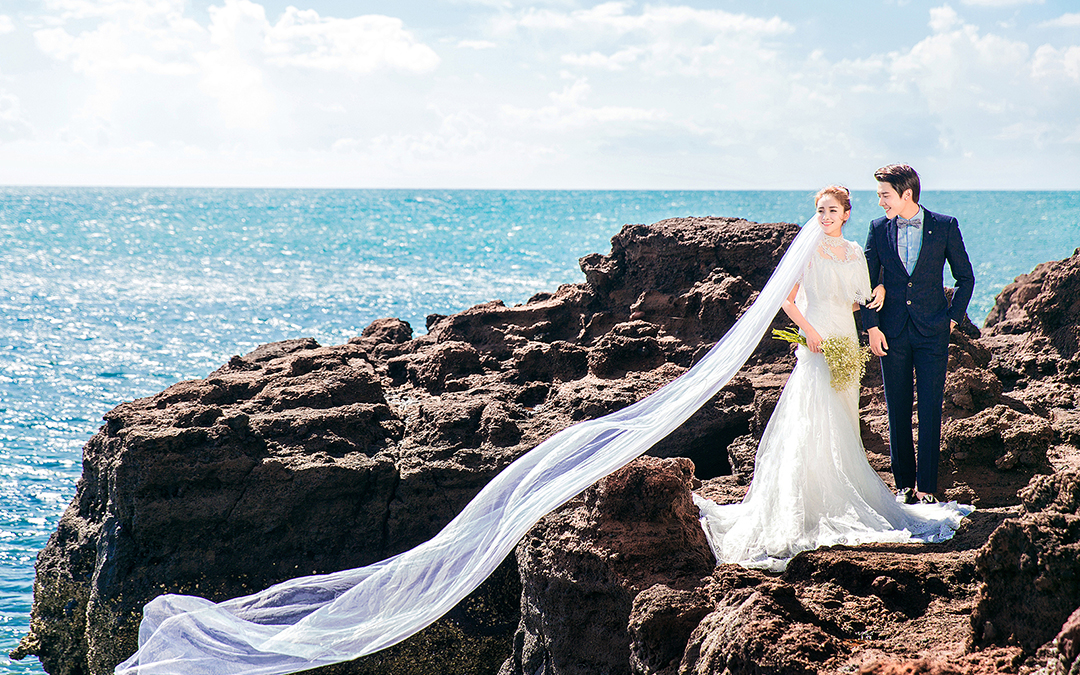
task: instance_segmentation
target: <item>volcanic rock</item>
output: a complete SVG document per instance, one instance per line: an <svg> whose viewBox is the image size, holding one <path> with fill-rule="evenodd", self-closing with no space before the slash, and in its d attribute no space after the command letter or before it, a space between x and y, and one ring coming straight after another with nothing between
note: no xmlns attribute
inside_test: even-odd
<svg viewBox="0 0 1080 675"><path fill-rule="evenodd" d="M1080 248L1072 256L1062 261L1042 263L1029 274L1020 276L1000 293L984 327L988 347L993 349L995 356L992 369L1024 403L1033 409L1046 412L1059 407L1076 407L1076 386L1080 381Z"/></svg>
<svg viewBox="0 0 1080 675"><path fill-rule="evenodd" d="M1041 662L1045 664L1045 675L1072 675L1080 670L1080 607L1066 621L1053 641L1039 654Z"/></svg>
<svg viewBox="0 0 1080 675"><path fill-rule="evenodd" d="M1021 495L1026 513L1020 518L1006 520L992 535L975 560L983 581L971 619L974 644L997 643L1017 644L1030 654L1052 638L1057 629L1080 603L1080 513L1076 510L1080 493L1080 474L1069 473L1035 477Z"/></svg>
<svg viewBox="0 0 1080 675"><path fill-rule="evenodd" d="M539 671L566 675L629 672L630 651L626 637L628 621L635 598L641 591L660 584L670 587L693 585L716 565L698 521L698 511L691 498L693 464L685 459L640 458L594 485L563 508L543 519L519 545L516 551L522 583L522 618L515 640L514 654L504 665L499 675L529 675ZM652 631L653 636L668 641L672 636Z"/></svg>
<svg viewBox="0 0 1080 675"><path fill-rule="evenodd" d="M409 341L413 336L413 330L409 323L396 318L376 319L362 331L360 339L363 343L375 345L384 343L399 344Z"/></svg>
<svg viewBox="0 0 1080 675"><path fill-rule="evenodd" d="M729 218L687 218L623 227L609 252L580 259L587 283L565 285L513 306L495 300L450 316L431 315L423 336L398 319L379 319L344 345L325 347L308 338L264 345L205 377L117 407L85 448L83 474L72 502L38 561L31 630L14 655L37 654L49 673L103 675L134 650L142 604L163 592L192 593L216 600L242 595L294 576L361 566L410 548L436 534L501 468L564 427L627 407L685 372L707 352L756 296L799 228L788 224L756 224ZM603 480L540 522L490 580L434 625L392 649L321 671L328 673L543 673L892 672L911 667L928 672L1011 672L1047 644L1077 606L1077 482L1068 467L1080 468L1080 371L1076 366L1080 252L1068 260L1043 265L1005 289L981 336L969 320L951 336L945 410L942 490L979 506L950 543L825 549L801 554L780 577L713 562L689 492L724 503L741 500L753 476L753 453L795 361L786 344L765 337L736 378L643 458ZM887 420L879 368L870 362L860 399L863 439L872 466L889 482ZM1035 598L1026 613L1009 614L1027 597Z"/></svg>

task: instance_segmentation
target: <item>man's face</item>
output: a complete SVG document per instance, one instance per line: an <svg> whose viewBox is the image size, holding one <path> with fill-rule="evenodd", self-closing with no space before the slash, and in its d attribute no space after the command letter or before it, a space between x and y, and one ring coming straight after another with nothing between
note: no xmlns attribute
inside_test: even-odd
<svg viewBox="0 0 1080 675"><path fill-rule="evenodd" d="M877 192L880 206L884 209L886 215L889 219L896 217L910 200L905 200L898 194L893 186L887 182L879 182ZM909 195L910 191L905 191L905 195Z"/></svg>

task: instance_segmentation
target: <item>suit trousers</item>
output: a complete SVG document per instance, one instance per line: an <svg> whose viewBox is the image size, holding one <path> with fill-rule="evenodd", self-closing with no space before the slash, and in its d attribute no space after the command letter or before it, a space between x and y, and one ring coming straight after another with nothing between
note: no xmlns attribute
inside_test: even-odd
<svg viewBox="0 0 1080 675"><path fill-rule="evenodd" d="M937 492L943 397L948 359L949 331L924 337L908 321L896 337L887 337L888 346L887 355L880 358L889 421L890 453L892 470L897 488L916 488L919 492ZM917 389L918 401L918 452L917 463L912 429L913 394Z"/></svg>

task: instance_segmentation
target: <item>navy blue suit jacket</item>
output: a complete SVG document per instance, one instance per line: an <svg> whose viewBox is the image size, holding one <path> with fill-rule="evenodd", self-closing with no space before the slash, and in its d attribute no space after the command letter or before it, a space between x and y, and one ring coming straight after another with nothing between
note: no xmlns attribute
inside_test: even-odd
<svg viewBox="0 0 1080 675"><path fill-rule="evenodd" d="M897 336L909 320L915 330L927 337L949 331L949 321L962 322L973 291L975 277L964 245L956 218L931 212L923 208L924 218L921 251L912 273L908 274L897 251L897 233L896 220L882 217L872 221L865 248L865 254L872 288L884 283L886 295L883 307L877 311L862 308L863 329L878 326L888 339ZM943 271L946 260L957 284L950 306L943 289Z"/></svg>

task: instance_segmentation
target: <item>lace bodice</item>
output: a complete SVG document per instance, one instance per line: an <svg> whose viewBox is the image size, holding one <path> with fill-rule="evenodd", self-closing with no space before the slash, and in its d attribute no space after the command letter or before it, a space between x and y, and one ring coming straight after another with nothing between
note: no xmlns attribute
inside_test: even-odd
<svg viewBox="0 0 1080 675"><path fill-rule="evenodd" d="M797 303L811 324L823 336L853 333L855 329L852 308L853 303L863 304L871 298L868 272L862 248L857 244L842 238L825 236L804 271L800 286L802 291Z"/></svg>

